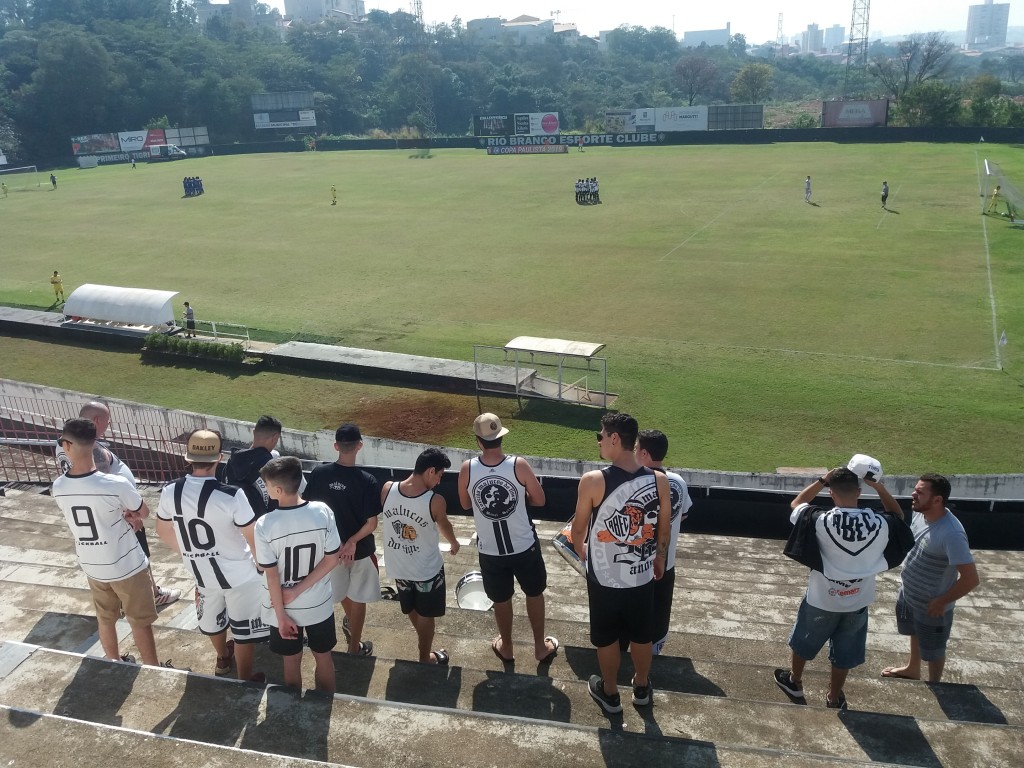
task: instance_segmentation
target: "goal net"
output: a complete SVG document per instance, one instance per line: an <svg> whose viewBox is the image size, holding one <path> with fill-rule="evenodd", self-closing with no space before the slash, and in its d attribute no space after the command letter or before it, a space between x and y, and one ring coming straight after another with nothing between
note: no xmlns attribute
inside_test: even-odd
<svg viewBox="0 0 1024 768"><path fill-rule="evenodd" d="M0 169L0 180L11 192L18 191L27 191L40 189L42 180L35 165L6 169Z"/></svg>
<svg viewBox="0 0 1024 768"><path fill-rule="evenodd" d="M983 213L987 214L1007 216L1012 220L1018 219L1020 211L1024 210L1024 196L1005 174L995 162L985 159L985 182L983 190Z"/></svg>

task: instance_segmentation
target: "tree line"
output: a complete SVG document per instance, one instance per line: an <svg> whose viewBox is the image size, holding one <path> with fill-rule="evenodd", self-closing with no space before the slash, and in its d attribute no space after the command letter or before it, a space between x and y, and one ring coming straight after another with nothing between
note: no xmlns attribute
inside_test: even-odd
<svg viewBox="0 0 1024 768"><path fill-rule="evenodd" d="M914 36L897 45L873 44L869 66L848 76L845 66L822 57L777 57L771 47L749 48L742 35L734 35L727 46L682 49L671 30L624 25L610 37L605 51L585 40L575 45L555 36L538 45L474 44L460 18L424 29L410 13L373 10L361 24L331 21L293 26L283 39L272 23L278 11L258 4L254 26L215 17L202 27L189 0L0 0L0 146L11 159L45 165L68 160L70 136L152 127L207 126L214 144L283 138L254 128L249 98L256 92L312 90L320 135L375 136L409 132L467 135L473 114L558 111L565 131L602 131L604 111L693 104L785 102L848 97L890 97L895 121L906 125L1024 125L1024 108L1008 96L1021 93L1024 57L995 55L966 59L939 35ZM817 123L808 113L790 123L800 128Z"/></svg>

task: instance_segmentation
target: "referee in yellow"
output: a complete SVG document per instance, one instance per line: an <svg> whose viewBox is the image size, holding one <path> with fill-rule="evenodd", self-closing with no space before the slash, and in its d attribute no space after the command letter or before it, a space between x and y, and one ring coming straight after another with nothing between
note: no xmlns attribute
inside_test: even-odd
<svg viewBox="0 0 1024 768"><path fill-rule="evenodd" d="M55 270L50 280L52 286L54 291L55 297L59 302L64 302L64 291L61 277L58 271Z"/></svg>

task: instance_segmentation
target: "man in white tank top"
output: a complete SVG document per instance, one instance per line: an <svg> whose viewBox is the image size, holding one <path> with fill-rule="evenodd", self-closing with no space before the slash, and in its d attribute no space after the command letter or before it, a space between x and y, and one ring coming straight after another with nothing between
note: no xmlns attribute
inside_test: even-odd
<svg viewBox="0 0 1024 768"><path fill-rule="evenodd" d="M587 472L581 477L571 535L577 555L586 563L591 642L596 648L601 674L589 679L588 692L608 714L623 711L616 683L621 659L619 639L628 638L634 669L632 703L641 706L652 704L653 692L649 677L654 636L654 584L663 577L669 543L671 508L669 483L665 475L640 465L633 451L639 431L637 421L627 413L606 413L601 420L601 431L597 433L601 457L612 462L608 468ZM654 524L647 516L656 513Z"/></svg>
<svg viewBox="0 0 1024 768"><path fill-rule="evenodd" d="M661 654L668 636L675 581L675 571L676 549L682 521L687 517L692 504L685 480L676 473L665 470L663 462L668 450L668 438L659 430L640 430L635 453L638 461L643 466L663 472L668 479L671 498L671 529L666 557L665 574L655 585L655 629L652 650L654 655ZM657 517L656 513L648 512L648 518Z"/></svg>
<svg viewBox="0 0 1024 768"><path fill-rule="evenodd" d="M448 664L449 657L445 649L431 650L435 629L435 618L444 615L446 592L445 573L439 545L439 532L449 542L451 555L457 555L460 545L446 513L445 498L433 491L442 480L446 469L451 467L450 459L438 448L426 448L418 457L412 474L402 482L386 482L381 491L384 558L387 575L395 579L402 612L408 616L417 634L420 663Z"/></svg>
<svg viewBox="0 0 1024 768"><path fill-rule="evenodd" d="M522 457L506 456L502 449L502 438L509 432L494 413L484 413L474 421L474 432L482 452L480 457L464 462L460 470L458 484L460 501L464 509L472 510L477 533L480 564L485 592L492 602L499 636L492 641L492 651L505 665L514 663L512 639L514 581L518 582L526 598L527 611L534 637L534 656L540 662L551 662L557 654L558 639L544 635L546 570L536 532L526 506L542 506L545 502L545 494L530 465Z"/></svg>

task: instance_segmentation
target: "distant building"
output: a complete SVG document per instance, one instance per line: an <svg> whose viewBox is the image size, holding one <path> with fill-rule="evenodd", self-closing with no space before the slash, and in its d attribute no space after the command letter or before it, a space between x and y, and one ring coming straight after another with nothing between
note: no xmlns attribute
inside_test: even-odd
<svg viewBox="0 0 1024 768"><path fill-rule="evenodd" d="M335 18L352 21L362 19L366 14L364 0L285 0L285 16L295 21L303 21L309 23L313 23L326 18Z"/></svg>
<svg viewBox="0 0 1024 768"><path fill-rule="evenodd" d="M971 48L1001 48L1006 46L1006 41L1010 3L1004 3L995 4L993 0L986 0L983 5L969 5L969 12L966 36L966 47Z"/></svg>
<svg viewBox="0 0 1024 768"><path fill-rule="evenodd" d="M845 27L835 24L824 30L824 47L827 52L832 53L840 51L846 38L846 34Z"/></svg>
<svg viewBox="0 0 1024 768"><path fill-rule="evenodd" d="M727 47L731 39L731 23L727 23L725 29L691 31L684 31L681 45L684 47L698 47L703 44L710 46L722 46Z"/></svg>
<svg viewBox="0 0 1024 768"><path fill-rule="evenodd" d="M801 35L801 53L821 53L824 47L823 36L823 31L819 28L817 24L810 24L807 28Z"/></svg>
<svg viewBox="0 0 1024 768"><path fill-rule="evenodd" d="M471 43L479 45L500 43L518 46L526 46L546 42L553 36L570 43L576 43L580 38L577 25L568 23L558 23L553 19L544 19L523 15L510 20L491 17L467 21L467 37Z"/></svg>

